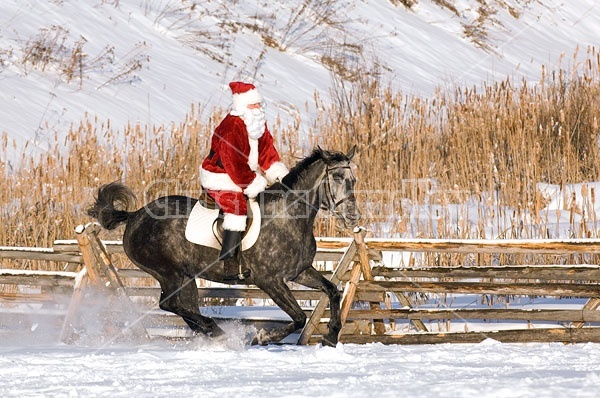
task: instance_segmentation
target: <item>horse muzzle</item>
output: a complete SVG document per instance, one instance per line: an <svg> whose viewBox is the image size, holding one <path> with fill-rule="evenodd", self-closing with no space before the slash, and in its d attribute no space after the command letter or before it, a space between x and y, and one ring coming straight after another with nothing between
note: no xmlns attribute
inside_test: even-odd
<svg viewBox="0 0 600 398"><path fill-rule="evenodd" d="M335 217L340 221L343 222L343 226L346 228L353 228L357 226L361 217L360 213L356 210L355 206L353 209L348 209L348 206L344 206L344 211L340 211L340 209L337 209L332 212Z"/></svg>
<svg viewBox="0 0 600 398"><path fill-rule="evenodd" d="M358 226L359 220L361 219L361 215L357 212L354 212L356 213L346 215L343 219L346 228L353 228L357 226Z"/></svg>

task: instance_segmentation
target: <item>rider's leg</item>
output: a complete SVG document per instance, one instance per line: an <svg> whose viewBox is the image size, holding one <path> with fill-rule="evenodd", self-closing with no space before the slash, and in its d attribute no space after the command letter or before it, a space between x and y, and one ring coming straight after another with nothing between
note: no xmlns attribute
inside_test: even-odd
<svg viewBox="0 0 600 398"><path fill-rule="evenodd" d="M219 260L224 260L224 276L226 280L237 280L240 273L239 264L239 253L241 245L241 236L246 227L247 213L247 204L245 196L241 192L219 191L208 191L215 200L224 214L223 223L223 236L222 249L219 256Z"/></svg>
<svg viewBox="0 0 600 398"><path fill-rule="evenodd" d="M239 248L241 244L241 231L237 231L226 229L224 229L223 234L222 248L218 260L225 260L233 258L236 259L239 253Z"/></svg>

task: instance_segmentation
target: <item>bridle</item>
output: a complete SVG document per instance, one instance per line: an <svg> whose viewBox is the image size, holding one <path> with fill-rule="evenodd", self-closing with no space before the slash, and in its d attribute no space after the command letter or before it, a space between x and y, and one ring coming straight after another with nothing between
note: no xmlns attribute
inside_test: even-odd
<svg viewBox="0 0 600 398"><path fill-rule="evenodd" d="M325 210L329 210L332 214L337 215L341 215L337 212L336 208L340 205L346 201L355 199L353 192L343 198L337 201L333 194L330 181L331 176L330 172L334 170L343 169L351 169L350 165L342 166L337 166L331 167L327 164L325 173L322 184L324 185L325 194L326 200L326 204L324 203L321 204L321 209Z"/></svg>
<svg viewBox="0 0 600 398"><path fill-rule="evenodd" d="M322 202L319 207L315 206L307 200L306 200L304 196L294 192L296 198L293 202L300 202L311 208L316 212L320 210L328 210L335 216L343 216L335 209L340 205L346 201L355 199L354 193L351 194L341 199L336 201L331 186L330 180L331 176L330 172L334 170L343 169L351 169L350 165L342 166L332 166L326 165L325 173L319 184L319 188L321 185L325 191L325 203Z"/></svg>

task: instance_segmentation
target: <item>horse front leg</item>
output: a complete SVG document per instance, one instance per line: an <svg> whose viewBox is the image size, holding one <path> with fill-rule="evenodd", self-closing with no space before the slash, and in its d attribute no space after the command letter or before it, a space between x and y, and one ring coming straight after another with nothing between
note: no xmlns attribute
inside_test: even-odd
<svg viewBox="0 0 600 398"><path fill-rule="evenodd" d="M303 328L306 322L306 316L304 312L298 304L291 291L283 280L271 280L260 283L255 281L258 287L266 293L275 303L278 306L292 318L292 322L285 326L267 331L261 329L254 338L252 344L266 345L270 342L278 342L292 333Z"/></svg>
<svg viewBox="0 0 600 398"><path fill-rule="evenodd" d="M194 278L184 277L174 275L161 281L161 294L159 306L162 310L168 311L180 316L188 325L194 334L203 334L212 337L216 337L224 335L224 331L218 326L212 318L201 315L199 311L198 294L196 283Z"/></svg>
<svg viewBox="0 0 600 398"><path fill-rule="evenodd" d="M295 282L311 288L318 289L327 294L330 302L330 319L328 323L328 334L322 337L322 344L328 346L336 346L342 326L341 321L340 308L341 294L335 285L330 281L321 275L314 267L310 266L293 280Z"/></svg>

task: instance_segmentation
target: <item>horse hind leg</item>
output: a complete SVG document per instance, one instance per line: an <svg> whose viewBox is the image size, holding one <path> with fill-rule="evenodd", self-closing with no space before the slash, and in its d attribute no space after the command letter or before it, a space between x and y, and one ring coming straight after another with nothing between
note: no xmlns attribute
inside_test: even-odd
<svg viewBox="0 0 600 398"><path fill-rule="evenodd" d="M340 309L341 294L335 285L330 281L321 275L312 265L296 277L293 281L295 282L311 288L318 289L327 294L330 302L330 319L328 323L328 334L322 337L322 344L328 346L336 346L339 338L339 334L342 327Z"/></svg>
<svg viewBox="0 0 600 398"><path fill-rule="evenodd" d="M173 276L174 277L161 281L161 294L159 306L163 310L168 311L180 316L190 328L194 334L203 334L212 337L217 337L225 334L223 330L218 326L212 318L201 315L199 311L197 286L194 278Z"/></svg>
<svg viewBox="0 0 600 398"><path fill-rule="evenodd" d="M257 282L257 286L262 290L285 312L292 318L292 322L282 327L266 331L263 329L259 331L253 340L252 344L266 345L270 342L278 342L292 333L303 328L306 322L306 316L301 308L298 304L290 290L283 280L274 281L272 280L262 285Z"/></svg>

